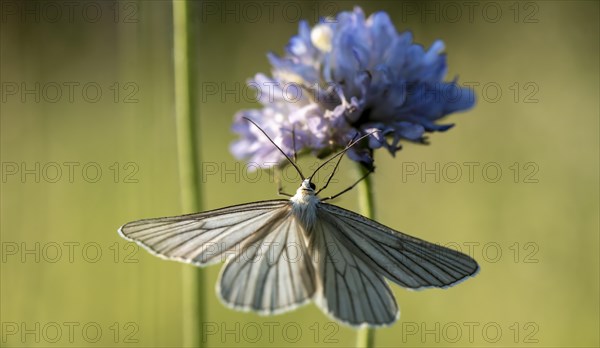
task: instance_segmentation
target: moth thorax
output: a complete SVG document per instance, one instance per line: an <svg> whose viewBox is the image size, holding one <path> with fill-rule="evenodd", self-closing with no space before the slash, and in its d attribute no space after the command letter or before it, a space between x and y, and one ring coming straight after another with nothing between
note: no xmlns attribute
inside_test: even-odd
<svg viewBox="0 0 600 348"><path fill-rule="evenodd" d="M311 231L316 221L316 211L318 202L318 198L313 194L307 192L301 188L299 188L296 194L290 200L292 203L292 212L301 223L305 227L307 231Z"/></svg>

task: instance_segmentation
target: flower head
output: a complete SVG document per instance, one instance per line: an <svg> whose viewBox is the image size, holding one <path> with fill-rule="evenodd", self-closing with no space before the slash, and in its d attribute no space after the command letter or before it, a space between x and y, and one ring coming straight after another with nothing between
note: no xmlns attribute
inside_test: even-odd
<svg viewBox="0 0 600 348"><path fill-rule="evenodd" d="M232 144L231 150L236 157L247 159L262 165L283 160L284 156L242 117L248 117L260 125L288 155L297 152L312 152L320 157L345 147L355 137L377 130L369 139L354 147L348 152L349 158L373 166L373 149L386 148L392 155L400 149L400 141L425 142L425 133L450 129L451 124L437 124L437 120L451 113L473 107L475 100L472 91L458 86L456 81L444 82L447 68L443 42L436 40L428 50L413 42L411 32L398 33L385 12L377 12L366 18L360 7L351 12L341 12L334 21L323 21L312 28L305 22L300 23L298 35L291 38L283 57L270 53L268 57L273 68L271 77L258 73L250 83L256 90L263 109L242 110L236 114L233 129L241 138Z"/></svg>

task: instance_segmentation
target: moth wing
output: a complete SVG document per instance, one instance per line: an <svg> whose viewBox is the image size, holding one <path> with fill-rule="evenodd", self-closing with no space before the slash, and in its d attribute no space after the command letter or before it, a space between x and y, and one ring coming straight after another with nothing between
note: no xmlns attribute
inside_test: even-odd
<svg viewBox="0 0 600 348"><path fill-rule="evenodd" d="M397 231L353 212L330 204L320 203L319 219L327 221L338 230L347 248L361 256L372 268L385 277L406 288L417 289L432 287L444 288L452 286L476 274L479 269L477 262L469 256L454 250L419 239Z"/></svg>
<svg viewBox="0 0 600 348"><path fill-rule="evenodd" d="M291 310L307 302L313 297L316 287L315 272L312 261L308 253L306 232L291 212L287 210L282 212L241 246L242 250L235 257L228 260L220 275L218 291L223 302L236 309L248 311L252 310L262 314L273 314Z"/></svg>
<svg viewBox="0 0 600 348"><path fill-rule="evenodd" d="M288 210L290 205L288 200L271 200L238 205L194 214L141 220L128 223L119 228L118 233L126 239L135 242L153 254L163 258L203 266L225 260L235 256L235 247L247 239L263 227L267 225L283 211Z"/></svg>
<svg viewBox="0 0 600 348"><path fill-rule="evenodd" d="M316 300L318 305L325 311L336 319L351 326L382 326L392 324L399 316L399 311L392 292L382 276L376 272L362 256L360 252L347 247L346 238L339 228L328 219L318 219L311 234L310 248L317 263L317 275L321 285L321 292Z"/></svg>

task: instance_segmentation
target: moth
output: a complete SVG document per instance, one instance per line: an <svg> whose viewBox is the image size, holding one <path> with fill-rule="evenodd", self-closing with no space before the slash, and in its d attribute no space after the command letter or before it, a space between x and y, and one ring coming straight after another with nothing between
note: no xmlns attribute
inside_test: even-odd
<svg viewBox="0 0 600 348"><path fill-rule="evenodd" d="M225 261L216 287L218 295L224 304L235 309L263 314L276 314L292 310L312 300L328 315L343 323L353 327L364 326L375 327L391 325L399 318L399 309L386 279L407 289L447 288L475 275L479 269L477 262L467 255L394 230L366 217L326 202L348 191L368 175L371 171L353 185L334 196L319 198L318 194L329 184L345 152L359 141L373 134L367 134L352 142L344 149L320 165L311 176L305 177L296 163L269 138L300 174L302 181L295 194L288 199L260 201L187 215L140 220L125 224L117 231L123 238L135 242L153 254L162 258L203 266ZM318 190L311 180L319 169L335 158L339 158L325 185ZM247 120L252 123L268 136L255 122Z"/></svg>

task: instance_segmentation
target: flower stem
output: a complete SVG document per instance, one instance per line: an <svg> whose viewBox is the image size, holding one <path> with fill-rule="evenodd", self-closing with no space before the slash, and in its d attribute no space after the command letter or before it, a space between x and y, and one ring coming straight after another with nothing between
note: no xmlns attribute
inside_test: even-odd
<svg viewBox="0 0 600 348"><path fill-rule="evenodd" d="M197 149L198 139L198 126L195 121L196 104L195 97L197 90L197 76L195 72L196 54L193 43L197 42L196 32L192 24L192 2L185 0L173 0L174 66L174 82L177 143L182 209L184 213L196 212L201 210L201 195L199 175L198 171L200 159ZM202 347L202 324L204 320L205 298L203 276L203 270L195 267L185 266L183 270L182 281L183 342L185 347Z"/></svg>
<svg viewBox="0 0 600 348"><path fill-rule="evenodd" d="M362 215L369 218L374 219L375 215L374 200L373 196L371 176L368 176L358 184L358 194L359 210ZM375 335L375 330L371 328L362 328L357 332L356 347L361 348L369 348L374 347ZM366 174L366 169L361 164L357 163L356 166L359 176L359 177Z"/></svg>

